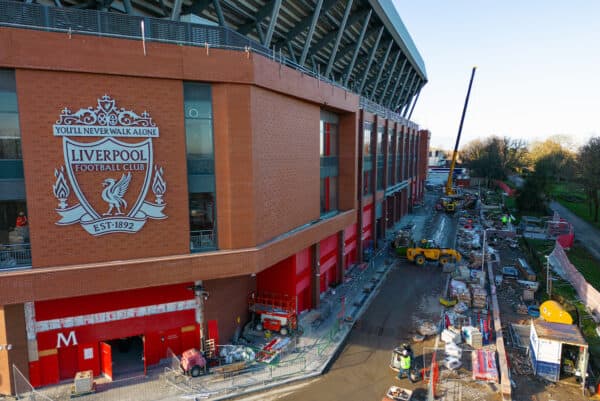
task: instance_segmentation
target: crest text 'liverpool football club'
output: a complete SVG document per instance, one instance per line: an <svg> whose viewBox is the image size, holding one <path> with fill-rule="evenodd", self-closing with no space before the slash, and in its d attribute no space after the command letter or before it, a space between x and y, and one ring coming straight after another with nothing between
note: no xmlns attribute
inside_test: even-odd
<svg viewBox="0 0 600 401"><path fill-rule="evenodd" d="M73 113L67 108L63 109L53 129L54 136L63 138L64 165L55 169L53 192L59 202L56 210L60 217L56 225L68 225L78 223L90 234L97 236L112 233L136 233L143 227L147 219L164 219L168 217L162 212L166 204L163 198L167 188L163 175L164 169L154 163L152 138L159 138L159 129L146 111L139 115L132 111L116 107L116 101L105 94L98 102L97 108L88 107ZM71 190L79 203L68 205ZM154 194L153 201L147 199L149 189Z"/></svg>

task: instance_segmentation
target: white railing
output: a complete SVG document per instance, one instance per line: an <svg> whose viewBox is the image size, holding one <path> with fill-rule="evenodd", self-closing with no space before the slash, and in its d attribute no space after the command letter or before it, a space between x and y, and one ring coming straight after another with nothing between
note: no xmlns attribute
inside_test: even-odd
<svg viewBox="0 0 600 401"><path fill-rule="evenodd" d="M191 251L197 251L216 248L216 241L215 232L212 230L196 230L190 232L190 245Z"/></svg>
<svg viewBox="0 0 600 401"><path fill-rule="evenodd" d="M26 267L31 266L31 251L29 243L22 243L24 244L4 245L0 245L0 269L3 269L19 267Z"/></svg>

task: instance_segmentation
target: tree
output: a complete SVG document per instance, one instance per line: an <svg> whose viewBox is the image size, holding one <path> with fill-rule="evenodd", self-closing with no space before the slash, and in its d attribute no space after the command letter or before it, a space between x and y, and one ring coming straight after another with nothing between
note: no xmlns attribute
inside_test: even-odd
<svg viewBox="0 0 600 401"><path fill-rule="evenodd" d="M599 201L598 192L600 188L600 137L593 137L580 149L578 158L582 182L587 193L588 203L591 215L593 211L593 221L598 223L599 211Z"/></svg>
<svg viewBox="0 0 600 401"><path fill-rule="evenodd" d="M547 185L546 176L539 171L541 170L536 170L527 176L525 183L519 192L516 199L516 204L519 210L524 211L545 211L545 192Z"/></svg>
<svg viewBox="0 0 600 401"><path fill-rule="evenodd" d="M475 140L468 143L461 151L461 158L463 162L471 171L474 176L485 177L489 184L489 180L504 180L506 176L512 173L521 171L526 165L527 146L525 142L520 140L511 140L509 137L501 138L494 136L483 141L479 140Z"/></svg>
<svg viewBox="0 0 600 401"><path fill-rule="evenodd" d="M551 138L541 142L536 142L532 144L530 152L530 160L535 170L541 169L549 181L574 180L576 169L576 155L564 145L558 141L558 139Z"/></svg>

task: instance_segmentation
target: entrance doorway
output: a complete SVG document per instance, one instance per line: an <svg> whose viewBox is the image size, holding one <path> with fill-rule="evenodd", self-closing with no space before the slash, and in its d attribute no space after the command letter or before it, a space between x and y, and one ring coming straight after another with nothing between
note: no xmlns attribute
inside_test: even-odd
<svg viewBox="0 0 600 401"><path fill-rule="evenodd" d="M144 374L144 345L142 335L112 340L105 342L112 348L112 376L113 380L120 379L129 376Z"/></svg>

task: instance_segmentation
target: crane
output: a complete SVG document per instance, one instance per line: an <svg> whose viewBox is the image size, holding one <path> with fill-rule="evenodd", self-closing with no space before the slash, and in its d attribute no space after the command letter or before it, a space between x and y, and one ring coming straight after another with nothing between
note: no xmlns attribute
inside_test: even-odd
<svg viewBox="0 0 600 401"><path fill-rule="evenodd" d="M456 194L453 188L453 174L455 166L458 153L458 148L459 144L464 121L466 113L470 95L471 90L477 66L472 67L472 72L464 105L461 118L458 132L454 149L447 181L445 188L445 195L448 196L454 195ZM456 205L453 201L451 207L453 212ZM447 211L448 211L448 206L444 205Z"/></svg>

